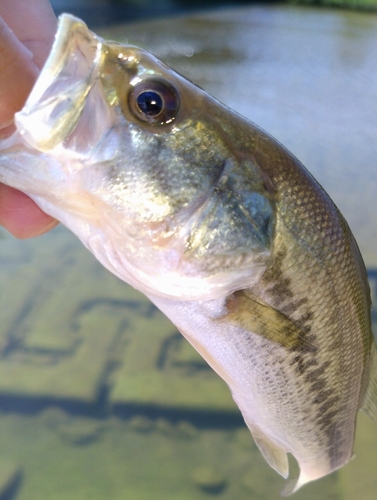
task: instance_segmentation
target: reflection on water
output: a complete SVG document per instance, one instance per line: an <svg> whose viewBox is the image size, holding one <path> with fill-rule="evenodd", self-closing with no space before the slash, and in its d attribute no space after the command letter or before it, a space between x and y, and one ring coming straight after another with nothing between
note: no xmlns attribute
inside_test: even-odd
<svg viewBox="0 0 377 500"><path fill-rule="evenodd" d="M224 385L162 315L146 299L106 272L66 229L60 227L33 241L17 241L2 230L0 237L1 312L0 351L0 498L24 500L49 499L181 499L276 499L284 481L264 463ZM251 8L111 29L107 35L147 47L220 99L268 130L291 149L325 186L350 222L367 263L374 301L377 297L377 219L374 208L377 185L375 166L377 155L376 73L377 17L373 15L275 7ZM355 449L357 458L341 471L306 487L294 497L298 499L367 500L376 498L377 427L361 415Z"/></svg>

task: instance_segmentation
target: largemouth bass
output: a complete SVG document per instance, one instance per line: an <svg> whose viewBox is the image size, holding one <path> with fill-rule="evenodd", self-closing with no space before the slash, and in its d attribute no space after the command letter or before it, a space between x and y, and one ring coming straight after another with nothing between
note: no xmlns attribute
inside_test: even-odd
<svg viewBox="0 0 377 500"><path fill-rule="evenodd" d="M88 30L84 23L69 15L62 15L52 52L23 110L16 115L17 132L0 143L0 180L29 194L42 209L69 227L108 270L148 296L166 315L228 385L259 448L269 465L286 478L289 474L287 452L296 458L300 467L300 477L287 482L284 495L347 464L352 455L356 415L361 407L376 421L377 359L371 328L369 288L365 268L356 243L344 218L325 192L293 155L266 133L226 107L142 49L103 40Z"/></svg>

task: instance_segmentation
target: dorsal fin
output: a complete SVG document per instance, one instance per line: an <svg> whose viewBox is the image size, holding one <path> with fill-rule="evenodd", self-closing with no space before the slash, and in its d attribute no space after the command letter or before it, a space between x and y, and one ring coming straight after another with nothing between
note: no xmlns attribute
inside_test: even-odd
<svg viewBox="0 0 377 500"><path fill-rule="evenodd" d="M369 376L369 381L367 389L364 398L361 409L373 420L377 423L377 349L375 344L373 341L371 351L371 362Z"/></svg>

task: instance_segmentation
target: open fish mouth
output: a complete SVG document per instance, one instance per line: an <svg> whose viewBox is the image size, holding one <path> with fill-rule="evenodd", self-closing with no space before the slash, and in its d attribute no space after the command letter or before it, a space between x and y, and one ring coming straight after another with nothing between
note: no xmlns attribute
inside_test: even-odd
<svg viewBox="0 0 377 500"><path fill-rule="evenodd" d="M111 125L110 117L98 84L101 65L103 43L101 38L89 31L83 22L69 15L63 15L60 19L56 36L51 52L24 107L15 117L17 127L24 140L32 147L42 152L47 152L63 146L68 147L70 140L74 145L74 153L84 153L92 150L102 138ZM71 134L77 129L74 139Z"/></svg>

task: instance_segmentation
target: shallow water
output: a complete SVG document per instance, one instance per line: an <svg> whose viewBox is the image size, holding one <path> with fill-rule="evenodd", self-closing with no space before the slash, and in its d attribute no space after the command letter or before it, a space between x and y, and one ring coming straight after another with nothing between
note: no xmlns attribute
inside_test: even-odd
<svg viewBox="0 0 377 500"><path fill-rule="evenodd" d="M284 481L267 466L256 449L225 386L176 332L175 328L140 295L102 269L72 235L61 227L33 241L18 241L1 230L0 257L1 292L0 365L0 498L24 500L112 499L199 500L213 497L223 500L277 498ZM285 7L253 7L108 29L103 35L144 46L230 106L254 121L290 148L324 186L349 221L367 264L375 302L377 289L377 217L376 213L377 103L377 15ZM301 490L294 499L369 500L377 498L377 426L360 414L355 448L356 458L342 470Z"/></svg>

